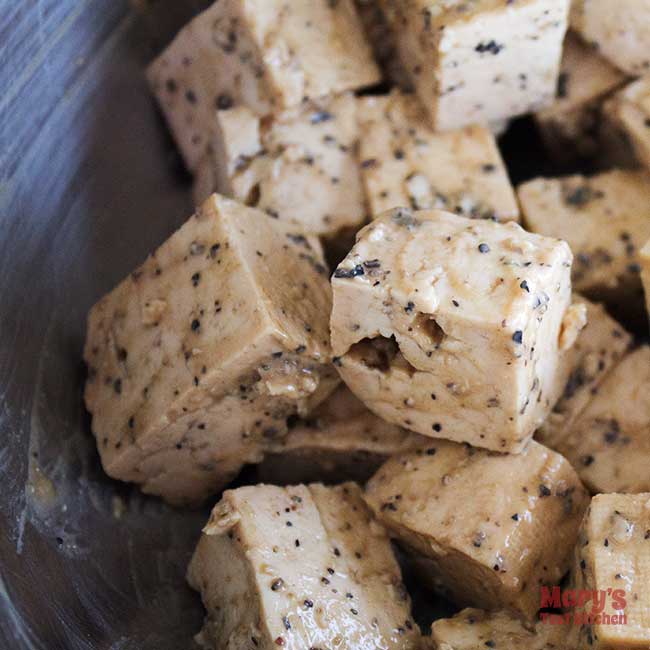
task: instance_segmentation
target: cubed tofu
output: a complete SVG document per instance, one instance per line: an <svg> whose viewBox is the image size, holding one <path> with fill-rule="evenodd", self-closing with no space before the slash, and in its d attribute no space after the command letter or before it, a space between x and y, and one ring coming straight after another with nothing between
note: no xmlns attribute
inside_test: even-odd
<svg viewBox="0 0 650 650"><path fill-rule="evenodd" d="M431 642L434 650L483 650L487 648L495 648L499 650L558 650L568 650L571 646L566 644L567 628L551 625L540 621L535 626L525 622L506 611L491 612L475 609L465 609L452 618L436 620L431 627Z"/></svg>
<svg viewBox="0 0 650 650"><path fill-rule="evenodd" d="M346 384L368 408L387 421L425 435L446 438L494 450L519 452L548 414L564 388L565 378L558 375L560 354L574 342L585 307L571 308L571 253L566 243L526 232L516 223L499 224L483 220L471 220L441 211L415 211L397 209L381 215L359 233L355 246L333 275L334 303L331 322L333 351L338 370Z"/></svg>
<svg viewBox="0 0 650 650"><path fill-rule="evenodd" d="M331 362L327 320L321 316L331 309L331 291L317 240L286 231L263 214L214 194L199 211L137 270L94 306L89 315L85 357L89 370L85 397L105 471L116 478L141 484L146 492L161 495L173 503L195 502L226 485L244 463L259 460L262 445L286 432L286 418L308 412L336 388L338 378Z"/></svg>
<svg viewBox="0 0 650 650"><path fill-rule="evenodd" d="M316 0L287 3L281 0L219 0L185 26L173 42L148 68L148 78L189 169L194 170L205 153L212 136L216 110L243 104L261 116L301 105L306 100L372 85L380 80L380 73L374 61L352 0Z"/></svg>
<svg viewBox="0 0 650 650"><path fill-rule="evenodd" d="M382 420L369 411L345 386L341 386L309 416L294 423L288 435L271 446L258 468L259 481L280 484L297 484L311 480L331 483L349 480L365 482L389 456L411 450L428 444L429 439Z"/></svg>
<svg viewBox="0 0 650 650"><path fill-rule="evenodd" d="M513 3L506 0L473 0L469 2L433 2L429 0L381 0L389 24L397 35L400 58L410 74L417 92L430 115L435 130L449 130L472 124L485 124L539 109L551 103L555 95L563 42L567 26L569 0L526 0Z"/></svg>
<svg viewBox="0 0 650 650"><path fill-rule="evenodd" d="M360 109L360 155L362 175L371 214L376 216L392 208L409 206L415 209L442 209L472 218L482 218L500 221L519 220L519 211L515 195L493 134L487 127L471 126L445 133L433 132L416 96L393 93L390 97L367 97Z"/></svg>
<svg viewBox="0 0 650 650"><path fill-rule="evenodd" d="M611 372L601 384L597 392L564 436L556 442L556 449L570 460L587 486L595 493L606 492L636 493L650 490L650 347L644 346L629 354Z"/></svg>
<svg viewBox="0 0 650 650"><path fill-rule="evenodd" d="M286 488L258 485L226 492L213 511L190 564L188 576L191 585L201 593L208 615L200 638L205 648L241 650L252 648L270 650L281 647L291 650L326 648L353 650L376 648L407 650L419 647L420 633L410 614L410 603L386 532L375 520L363 501L359 487L352 483L330 488L316 484Z"/></svg>
<svg viewBox="0 0 650 650"><path fill-rule="evenodd" d="M576 608L575 616L582 619L600 614L600 620L586 621L579 629L579 650L625 650L650 648L650 493L636 495L602 494L594 497L583 522L576 551L573 582L578 594L596 593L602 610L596 607L593 598Z"/></svg>
<svg viewBox="0 0 650 650"><path fill-rule="evenodd" d="M650 2L646 0L572 0L570 22L572 28L579 33L581 37L602 55L623 71L631 75L641 75L650 70L650 55L648 51L648 42L650 42Z"/></svg>
<svg viewBox="0 0 650 650"><path fill-rule="evenodd" d="M648 241L641 251L640 255L641 261L641 276L644 287L648 314L650 315L650 239Z"/></svg>
<svg viewBox="0 0 650 650"><path fill-rule="evenodd" d="M555 160L562 161L578 156L588 157L597 153L602 144L600 137L601 112L604 100L625 82L626 77L573 33L568 33L565 42L555 102L534 116L545 144Z"/></svg>
<svg viewBox="0 0 650 650"><path fill-rule="evenodd" d="M429 448L389 459L367 484L366 499L378 518L408 551L422 558L420 574L426 582L442 588L448 597L461 606L474 606L489 610L510 609L532 619L540 605L540 585L558 584L570 564L571 555L589 498L574 470L562 456L532 441L520 455L504 455L446 441L432 441ZM553 536L553 544L548 543L549 530Z"/></svg>
<svg viewBox="0 0 650 650"><path fill-rule="evenodd" d="M538 178L522 185L517 189L526 227L533 232L563 239L569 243L575 256L573 271L573 288L590 298L616 304L637 305L643 300L639 269L639 250L650 236L650 173L626 170L613 170L592 177L576 176L552 179Z"/></svg>
<svg viewBox="0 0 650 650"><path fill-rule="evenodd" d="M413 89L411 80L400 60L398 55L396 35L392 31L386 20L378 0L355 0L355 5L366 36L372 48L375 59L383 73L384 80L407 90Z"/></svg>
<svg viewBox="0 0 650 650"><path fill-rule="evenodd" d="M605 108L610 119L623 130L632 145L637 158L650 171L650 77L645 77L630 84L618 93L607 103Z"/></svg>
<svg viewBox="0 0 650 650"><path fill-rule="evenodd" d="M204 174L200 174L197 181L204 192L216 191L239 200L308 233L333 236L345 228L359 227L366 217L366 204L360 175L357 151L358 141L357 106L359 101L353 95L345 94L338 97L315 102L294 111L286 111L276 119L259 118L249 108L241 106L216 113L216 130L211 156L213 188L203 181Z"/></svg>
<svg viewBox="0 0 650 650"><path fill-rule="evenodd" d="M612 369L618 364L628 351L632 342L632 337L617 321L610 316L601 304L592 303L578 295L573 300L585 305L587 310L587 323L577 339L575 344L561 359L562 371L568 378L561 397L546 420L535 435L537 440L547 446L558 451L576 419L599 389L600 385Z"/></svg>

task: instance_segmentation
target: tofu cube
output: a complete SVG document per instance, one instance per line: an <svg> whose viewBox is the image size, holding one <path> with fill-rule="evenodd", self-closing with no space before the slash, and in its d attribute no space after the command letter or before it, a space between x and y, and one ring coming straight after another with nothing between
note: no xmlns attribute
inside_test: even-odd
<svg viewBox="0 0 650 650"><path fill-rule="evenodd" d="M442 650L477 650L485 648L495 648L502 650L564 650L567 646L567 629L563 626L553 626L541 621L534 625L526 622L506 611L492 612L469 608L448 619L439 619L431 625L431 640L435 649Z"/></svg>
<svg viewBox="0 0 650 650"><path fill-rule="evenodd" d="M306 100L372 85L380 80L380 72L373 60L352 0L317 0L288 3L281 0L219 0L185 26L172 43L148 68L148 78L189 169L194 171L207 149L213 133L215 110L244 104L261 116L300 106Z"/></svg>
<svg viewBox="0 0 650 650"><path fill-rule="evenodd" d="M410 74L417 92L430 115L435 130L445 131L472 124L486 124L539 109L551 103L555 94L563 43L568 21L569 0L529 0L515 3L491 0L477 0L471 3L435 2L428 0L381 0L389 24L397 35L400 58Z"/></svg>
<svg viewBox="0 0 650 650"><path fill-rule="evenodd" d="M327 322L321 317L331 309L331 292L317 241L281 228L263 214L214 194L189 221L155 252L147 261L90 310L84 357L90 371L84 394L104 467L111 477L140 484L145 492L157 494L174 503L196 502L225 486L246 462L259 461L263 445L286 432L286 418L306 413L335 389L338 379L332 365Z"/></svg>
<svg viewBox="0 0 650 650"><path fill-rule="evenodd" d="M578 650L624 650L650 648L650 513L650 493L632 495L601 494L594 497L583 522L576 551L573 582L578 593L597 593L600 607L596 607L593 598L576 609L575 616L582 618L600 615L600 620L592 620L579 627Z"/></svg>
<svg viewBox="0 0 650 650"><path fill-rule="evenodd" d="M561 397L546 420L535 435L536 439L545 445L562 453L562 444L577 418L598 391L601 384L614 367L623 359L629 349L633 338L619 323L608 314L603 305L590 302L577 294L573 300L586 306L587 325L580 333L575 344L561 359L562 373L568 377Z"/></svg>
<svg viewBox="0 0 650 650"><path fill-rule="evenodd" d="M627 77L570 31L565 40L555 102L536 114L535 119L545 145L556 161L563 161L580 156L587 157L597 154L602 145L600 135L603 104L607 97L623 84Z"/></svg>
<svg viewBox="0 0 650 650"><path fill-rule="evenodd" d="M436 133L432 131L420 104L415 96L395 93L389 97L367 97L360 111L360 154L362 175L371 214L378 215L392 208L409 206L415 209L442 209L471 218L483 218L498 221L519 220L519 211L515 195L493 134L487 127L471 126L445 133Z"/></svg>
<svg viewBox="0 0 650 650"><path fill-rule="evenodd" d="M368 480L388 457L397 453L402 453L428 444L429 439L382 420L369 411L352 393L347 387L341 386L308 416L294 423L286 437L272 444L257 469L257 476L261 482L280 484L298 484L309 480L333 483L349 480L364 482Z"/></svg>
<svg viewBox="0 0 650 650"><path fill-rule="evenodd" d="M593 300L628 306L642 303L639 250L650 236L650 173L622 170L613 170L592 177L576 176L549 179L539 178L523 184L517 189L525 224L530 231L563 239L568 242L575 256L573 271L573 288Z"/></svg>
<svg viewBox="0 0 650 650"><path fill-rule="evenodd" d="M650 40L650 3L646 0L576 0L572 0L570 22L572 29L578 32L583 39L618 68L631 75L637 76L647 73L650 69L650 56L647 45Z"/></svg>
<svg viewBox="0 0 650 650"><path fill-rule="evenodd" d="M211 157L213 188L199 179L203 191L220 191L308 233L335 237L344 228L359 227L366 217L366 205L359 169L357 150L358 140L357 107L359 101L353 95L347 94L316 102L295 111L286 111L275 119L259 118L248 108L243 106L216 113L216 130Z"/></svg>
<svg viewBox="0 0 650 650"><path fill-rule="evenodd" d="M490 610L509 609L528 618L534 617L540 606L540 585L558 584L571 562L571 555L589 498L574 470L563 457L533 441L520 455L503 455L445 441L432 441L430 448L390 458L369 482L366 489L366 499L378 518L407 550L421 558L419 575L428 583L439 588L456 604ZM553 532L553 544L548 543L548 531Z"/></svg>
<svg viewBox="0 0 650 650"><path fill-rule="evenodd" d="M635 493L650 490L650 346L643 346L625 357L607 376L590 402L568 430L567 434L558 441L556 448L571 461L587 487L596 493L607 492Z"/></svg>
<svg viewBox="0 0 650 650"><path fill-rule="evenodd" d="M329 489L319 484L284 488L261 485L227 491L214 509L190 564L188 575L190 584L201 593L208 614L200 638L204 648L254 648L272 650L279 646L292 649L331 648L354 650L361 648L378 648L406 650L419 648L420 632L410 613L410 602L386 532L375 520L363 501L359 487L351 483Z"/></svg>
<svg viewBox="0 0 650 650"><path fill-rule="evenodd" d="M377 218L358 234L355 246L333 275L334 303L331 322L333 351L338 370L345 383L369 409L387 421L428 436L451 439L494 450L520 452L537 427L543 422L564 388L565 378L558 376L560 353L574 341L570 274L572 255L565 242L528 233L515 223L499 224L482 220L471 220L441 211L414 211L398 208Z"/></svg>
<svg viewBox="0 0 650 650"><path fill-rule="evenodd" d="M607 103L605 108L609 117L625 134L629 140L639 161L650 170L650 77L644 77L628 85L618 93Z"/></svg>

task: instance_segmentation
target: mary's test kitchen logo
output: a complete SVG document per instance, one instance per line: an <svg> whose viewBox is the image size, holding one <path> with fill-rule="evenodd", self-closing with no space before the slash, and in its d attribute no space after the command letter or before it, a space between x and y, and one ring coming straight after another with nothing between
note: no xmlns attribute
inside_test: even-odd
<svg viewBox="0 0 650 650"><path fill-rule="evenodd" d="M541 612L540 617L543 623L559 625L627 625L627 616L624 610L627 606L626 593L624 589L590 590L561 589L557 586L552 588L545 587L541 588L540 608L545 609L551 608L565 611L562 613L555 613Z"/></svg>

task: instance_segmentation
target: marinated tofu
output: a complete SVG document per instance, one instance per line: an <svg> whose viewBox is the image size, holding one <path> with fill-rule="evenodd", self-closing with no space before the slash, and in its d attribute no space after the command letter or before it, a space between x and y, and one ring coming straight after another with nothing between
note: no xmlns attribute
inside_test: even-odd
<svg viewBox="0 0 650 650"><path fill-rule="evenodd" d="M645 77L631 83L613 97L606 105L606 111L615 124L621 128L631 143L637 158L650 171L650 77Z"/></svg>
<svg viewBox="0 0 650 650"><path fill-rule="evenodd" d="M613 170L592 177L574 176L551 179L539 178L522 185L517 189L526 227L534 232L567 240L574 254L573 288L592 299L626 307L640 305L642 300L639 251L650 236L650 173L625 170Z"/></svg>
<svg viewBox="0 0 650 650"><path fill-rule="evenodd" d="M603 144L600 136L603 103L607 97L623 84L627 77L575 35L569 31L565 40L555 101L552 105L536 114L535 119L545 145L556 161L563 161L580 156L586 157L596 155Z"/></svg>
<svg viewBox="0 0 650 650"><path fill-rule="evenodd" d="M625 357L611 372L601 384L598 391L564 436L556 442L556 449L571 461L587 487L595 493L604 492L638 493L650 490L650 347L643 346Z"/></svg>
<svg viewBox="0 0 650 650"><path fill-rule="evenodd" d="M359 487L352 483L332 488L316 485L283 488L260 485L227 491L213 511L190 564L188 576L191 585L201 593L208 614L200 638L205 648L240 650L252 648L271 650L279 646L291 650L314 648L336 648L341 650L410 649L419 647L420 633L410 614L410 603L386 532L375 520L363 501Z"/></svg>
<svg viewBox="0 0 650 650"><path fill-rule="evenodd" d="M513 3L507 0L473 0L469 2L433 2L429 0L380 0L388 23L397 37L400 57L411 78L419 96L430 115L433 127L438 131L452 130L471 124L486 124L539 109L551 103L555 95L563 42L567 26L569 0L526 0Z"/></svg>
<svg viewBox="0 0 650 650"><path fill-rule="evenodd" d="M482 650L486 648L494 648L500 650L568 650L573 646L567 644L567 629L540 622L535 625L525 622L506 611L491 612L475 609L465 609L452 618L436 620L431 627L432 650Z"/></svg>
<svg viewBox="0 0 650 650"><path fill-rule="evenodd" d="M331 292L318 241L286 230L259 212L214 194L187 223L109 294L100 300L90 312L85 350L88 373L85 396L104 469L112 477L140 484L145 492L157 494L174 503L197 502L227 484L245 463L260 461L262 447L285 433L287 417L306 414L333 391L339 381L331 362L328 326L322 315L331 309Z"/></svg>
<svg viewBox="0 0 650 650"><path fill-rule="evenodd" d="M489 610L509 609L532 619L540 607L540 586L558 584L571 562L571 554L589 498L574 470L562 456L532 441L520 455L503 455L445 441L432 441L429 448L389 459L367 484L366 499L378 518L406 549L420 558L420 574L425 581L443 590L448 597L461 606L473 606ZM548 543L551 530L553 543Z"/></svg>
<svg viewBox="0 0 650 650"><path fill-rule="evenodd" d="M648 241L641 251L640 255L641 259L641 276L645 291L646 301L648 314L650 315L650 239Z"/></svg>
<svg viewBox="0 0 650 650"><path fill-rule="evenodd" d="M585 41L622 71L635 76L647 73L650 68L650 54L647 49L650 38L650 3L646 0L576 0L572 0L570 22L572 27Z"/></svg>
<svg viewBox="0 0 650 650"><path fill-rule="evenodd" d="M601 494L594 497L583 522L575 555L574 578L577 593L597 594L598 599L591 598L576 610L576 617L581 617L584 624L579 627L579 650L622 650L650 648L650 493L633 495Z"/></svg>
<svg viewBox="0 0 650 650"><path fill-rule="evenodd" d="M202 190L215 191L233 197L305 232L333 237L345 228L359 227L367 213L358 162L357 99L348 93L335 98L315 102L294 111L285 111L280 117L259 119L249 108L243 106L215 113L217 129L212 148L213 186Z"/></svg>
<svg viewBox="0 0 650 650"><path fill-rule="evenodd" d="M587 324L580 334L574 346L563 356L561 361L563 372L568 378L561 397L544 423L536 433L536 439L548 447L559 451L574 422L594 396L598 394L600 385L609 373L622 359L630 348L632 337L618 322L609 315L601 304L592 303L578 295L573 299L585 305L587 312Z"/></svg>
<svg viewBox="0 0 650 650"><path fill-rule="evenodd" d="M528 233L515 223L499 224L482 220L471 220L441 211L415 211L397 209L380 216L358 233L356 245L333 274L334 303L331 322L333 351L337 368L345 383L369 409L387 421L428 436L451 439L494 450L519 452L548 414L564 388L567 379L559 373L560 355L571 347L584 323L584 306L571 306L571 252L565 242Z"/></svg>
<svg viewBox="0 0 650 650"><path fill-rule="evenodd" d="M416 96L394 93L387 97L367 97L360 108L361 131L360 152L362 175L371 214L376 216L392 208L409 206L414 209L441 209L471 218L480 218L498 221L519 220L519 211L517 202L493 134L488 128L476 125L445 133L434 133L429 126L426 116Z"/></svg>
<svg viewBox="0 0 650 650"><path fill-rule="evenodd" d="M309 416L294 423L288 435L273 445L271 450L266 453L263 461L258 467L258 476L260 481L281 484L296 484L310 480L331 483L349 480L365 482L389 456L408 451L429 443L429 439L382 420L369 411L352 393L347 387L341 386Z"/></svg>
<svg viewBox="0 0 650 650"><path fill-rule="evenodd" d="M380 73L374 61L352 0L317 0L289 3L278 0L219 0L185 26L173 42L149 67L148 78L189 169L194 170L204 155L212 138L216 110L244 104L259 116L280 112L301 105L305 100L365 87L380 81Z"/></svg>

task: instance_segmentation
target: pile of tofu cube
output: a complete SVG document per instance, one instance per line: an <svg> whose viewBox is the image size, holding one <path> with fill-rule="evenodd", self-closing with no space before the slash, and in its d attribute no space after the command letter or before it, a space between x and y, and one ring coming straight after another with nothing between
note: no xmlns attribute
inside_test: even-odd
<svg viewBox="0 0 650 650"><path fill-rule="evenodd" d="M218 499L189 566L188 581L201 595L208 615L197 640L204 648L238 650L502 649L557 650L650 648L650 351L646 309L650 308L650 3L646 0L219 0L185 26L147 71L148 80L194 181L196 214L90 311L85 352L88 371L85 398L106 473L183 508ZM513 117L531 113L548 155L560 171L572 160L590 160L589 174L534 178L513 189L496 139ZM406 568L424 584L431 602L444 597L460 611L425 630L415 622L401 572ZM544 595L570 592L591 595L577 603L587 622L554 624L539 618ZM223 491L250 464L259 482ZM561 596L549 602L560 619L573 605ZM625 327L641 315L645 322L634 334Z"/></svg>

